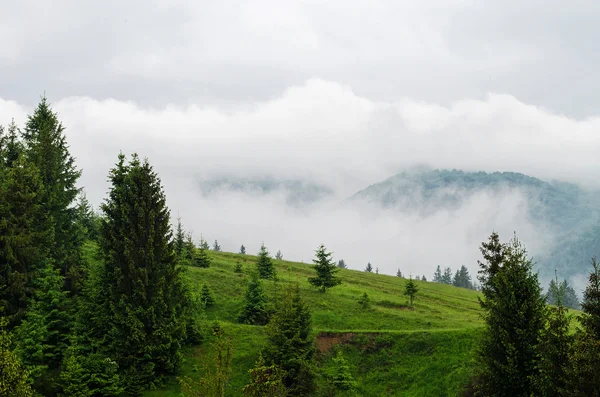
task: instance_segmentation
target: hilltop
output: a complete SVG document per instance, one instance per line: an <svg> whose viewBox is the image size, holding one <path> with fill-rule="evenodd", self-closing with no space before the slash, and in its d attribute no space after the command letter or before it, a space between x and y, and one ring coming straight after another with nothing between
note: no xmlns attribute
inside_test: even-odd
<svg viewBox="0 0 600 397"><path fill-rule="evenodd" d="M318 364L325 369L330 365L333 351L340 348L351 366L351 371L357 383L359 395L368 396L390 395L419 396L454 396L468 383L473 364L472 356L479 329L483 326L477 299L477 292L431 282L416 281L419 291L413 308L409 307L403 293L406 279L397 277L344 269L339 271L344 283L322 294L308 285L307 279L315 273L310 265L279 260L274 260L279 281L264 281L265 290L271 295L276 287L285 288L297 281L312 310L313 328L320 354ZM249 272L254 269L256 256L209 251L212 263L210 268L186 268L185 275L197 294L205 283L213 293L216 304L201 315L206 326L218 321L228 336L232 336L234 350L233 373L227 396L238 396L249 379L248 370L252 368L264 343L264 327L238 324L236 320L241 307ZM212 338L208 338L201 346L187 350L184 374L193 378L202 376L201 364L211 353ZM168 388L145 393L147 397L179 397L179 386L173 382ZM363 309L356 301L365 292L371 298L371 308ZM234 273L237 262L243 265L243 274Z"/></svg>

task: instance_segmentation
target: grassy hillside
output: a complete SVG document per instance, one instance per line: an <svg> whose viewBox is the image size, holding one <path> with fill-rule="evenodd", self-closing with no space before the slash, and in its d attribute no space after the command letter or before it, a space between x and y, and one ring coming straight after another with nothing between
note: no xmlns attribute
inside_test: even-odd
<svg viewBox="0 0 600 397"><path fill-rule="evenodd" d="M298 280L305 296L313 311L313 326L319 350L318 362L323 371L327 370L336 349L341 349L351 366L353 375L357 382L357 394L364 396L400 395L409 396L455 396L468 380L472 365L472 351L481 323L476 292L435 283L417 281L419 291L413 308L408 307L404 291L405 279L350 270L340 270L343 284L323 294L308 285L307 278L314 275L311 265L275 260L279 288L283 288ZM187 268L186 275L198 294L203 284L207 284L213 292L217 304L201 315L207 327L216 321L220 322L227 335L233 338L234 351L233 374L228 391L229 396L241 395L241 389L249 381L248 370L253 366L264 343L264 327L237 324L236 319L241 307L249 272L255 268L254 256L211 252L212 264L209 269ZM210 359L212 340L211 336L200 346L186 351L184 374L193 378L201 377L204 362ZM179 386L174 382L164 389L148 392L145 396L181 396ZM356 301L365 291L371 299L371 308L363 309ZM272 294L276 285L272 280L263 283L266 291ZM234 273L236 262L242 263L244 274Z"/></svg>

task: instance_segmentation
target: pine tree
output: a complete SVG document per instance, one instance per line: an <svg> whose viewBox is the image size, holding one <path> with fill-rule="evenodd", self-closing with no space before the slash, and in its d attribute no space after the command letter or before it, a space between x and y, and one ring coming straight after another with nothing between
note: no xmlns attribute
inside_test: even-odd
<svg viewBox="0 0 600 397"><path fill-rule="evenodd" d="M83 277L80 260L82 239L77 238L77 217L75 203L79 190L76 185L81 173L76 167L74 158L70 155L64 132L64 128L51 108L45 96L28 119L22 135L27 157L36 166L40 173L42 189L38 193L46 213L40 218L45 222L51 221L54 229L53 237L54 241L50 251L51 258L66 279L66 286L69 291L77 292Z"/></svg>
<svg viewBox="0 0 600 397"><path fill-rule="evenodd" d="M88 239L93 241L97 241L99 237L99 232L100 220L89 201L85 193L81 191L76 207L76 216L80 237L82 239Z"/></svg>
<svg viewBox="0 0 600 397"><path fill-rule="evenodd" d="M311 333L311 313L300 293L300 288L298 282L294 287L286 289L280 299L276 300L275 311L267 327L267 343L263 353L267 365L276 365L284 371L283 381L290 396L306 396L311 395L315 388L315 378L314 365L315 343Z"/></svg>
<svg viewBox="0 0 600 397"><path fill-rule="evenodd" d="M482 243L482 252L487 263L480 263L483 297L480 301L481 306L484 311L485 328L478 355L481 386L481 393L492 396L529 396L536 393L533 379L537 374L537 351L540 338L546 320L545 301L542 297L537 275L532 273L533 262L527 256L527 252L516 237L507 245L500 245L494 232L490 238L495 251L503 255L488 255L490 244Z"/></svg>
<svg viewBox="0 0 600 397"><path fill-rule="evenodd" d="M214 306L215 302L215 301L209 288L205 283L202 287L200 296L200 300L205 307L210 307Z"/></svg>
<svg viewBox="0 0 600 397"><path fill-rule="evenodd" d="M331 252L327 252L325 247L322 243L316 251L316 256L313 260L314 265L313 267L317 274L316 277L309 278L309 283L315 287L318 287L324 293L329 288L331 288L341 284L341 278L337 277L336 273L340 271L331 258L333 254Z"/></svg>
<svg viewBox="0 0 600 397"><path fill-rule="evenodd" d="M481 290L486 300L491 302L494 300L495 288L496 290L495 284L490 282L490 281L500 269L506 255L507 247L499 241L499 237L496 232L492 232L487 242L482 242L480 249L484 262L478 261L479 268L478 275L478 279L480 283Z"/></svg>
<svg viewBox="0 0 600 397"><path fill-rule="evenodd" d="M398 267L396 276L402 278L403 276L401 271Z"/></svg>
<svg viewBox="0 0 600 397"><path fill-rule="evenodd" d="M336 391L345 392L353 389L356 384L351 373L349 364L348 363L343 356L342 351L338 349L335 357L332 358L332 368L327 375L328 384L331 386L331 395L335 395Z"/></svg>
<svg viewBox="0 0 600 397"><path fill-rule="evenodd" d="M442 283L443 278L440 265L438 265L435 272L433 277L433 281L438 283Z"/></svg>
<svg viewBox="0 0 600 397"><path fill-rule="evenodd" d="M562 396L566 394L566 389L568 378L567 372L570 365L569 360L574 338L570 331L570 318L568 315L568 311L562 303L562 296L564 296L564 290L560 291L556 291L556 307L550 309L547 326L542 332L537 349L538 351L537 365L538 373L533 376L534 386L536 391L535 395L542 397L547 397Z"/></svg>
<svg viewBox="0 0 600 397"><path fill-rule="evenodd" d="M422 275L421 280L421 281L425 281L426 283L427 279L425 275Z"/></svg>
<svg viewBox="0 0 600 397"><path fill-rule="evenodd" d="M419 289L418 288L412 279L412 277L411 276L407 282L406 282L404 294L405 295L409 297L410 306L413 306L413 303L415 295L417 294Z"/></svg>
<svg viewBox="0 0 600 397"><path fill-rule="evenodd" d="M347 269L347 266L344 260L345 259L340 259L337 264L338 268L345 269Z"/></svg>
<svg viewBox="0 0 600 397"><path fill-rule="evenodd" d="M562 294L561 302L564 307L577 310L581 308L579 300L575 291L565 278L562 282L551 280L549 284L548 291L546 295L547 302L552 305L556 304L558 300L557 298L557 294Z"/></svg>
<svg viewBox="0 0 600 397"><path fill-rule="evenodd" d="M199 248L201 249L208 250L206 251L210 250L210 247L207 241L203 239L202 235L201 234L200 240L200 244Z"/></svg>
<svg viewBox="0 0 600 397"><path fill-rule="evenodd" d="M269 253L267 249L263 243L258 254L257 268L260 278L267 279L271 279L275 277L275 272L274 265L272 261Z"/></svg>
<svg viewBox="0 0 600 397"><path fill-rule="evenodd" d="M34 394L28 382L28 372L20 364L17 355L11 350L12 344L10 335L6 329L9 321L5 318L0 318L0 396L7 397L33 397Z"/></svg>
<svg viewBox="0 0 600 397"><path fill-rule="evenodd" d="M177 260L181 262L184 258L185 242L185 233L180 216L177 219L177 225L174 244L175 253Z"/></svg>
<svg viewBox="0 0 600 397"><path fill-rule="evenodd" d="M180 345L186 338L186 309L189 304L189 296L183 285L174 254L169 210L166 206L166 199L159 179L147 160L142 161L134 154L129 164L125 164L125 156L120 153L117 165L111 170L109 178L112 185L108 197L102 208L105 215L103 220L101 245L105 266L103 280L110 320L106 339L109 353L117 362L127 380L126 392L135 395L159 380L165 375L173 373L180 364Z"/></svg>
<svg viewBox="0 0 600 397"><path fill-rule="evenodd" d="M208 254L206 249L202 248L202 246L198 249L197 249L192 262L193 266L202 268L206 268L210 267L211 264L211 260Z"/></svg>
<svg viewBox="0 0 600 397"><path fill-rule="evenodd" d="M452 284L457 287L470 289L474 289L471 281L471 277L466 266L462 265L460 269L455 273L454 279Z"/></svg>
<svg viewBox="0 0 600 397"><path fill-rule="evenodd" d="M267 366L264 361L262 354L259 354L259 357L253 369L249 370L251 380L249 384L245 386L243 390L244 396L251 397L283 397L287 396L287 391L283 382L283 372L278 366L274 365Z"/></svg>
<svg viewBox="0 0 600 397"><path fill-rule="evenodd" d="M250 282L247 287L245 295L245 299L243 308L237 320L241 323L253 325L264 325L268 323L269 319L269 313L267 309L267 300L263 290L262 284L258 275L253 273Z"/></svg>
<svg viewBox="0 0 600 397"><path fill-rule="evenodd" d="M279 260L283 260L283 256L280 250L278 250L275 256L275 259Z"/></svg>
<svg viewBox="0 0 600 397"><path fill-rule="evenodd" d="M0 153L0 224L0 312L9 319L9 329L19 324L36 288L33 282L35 277L42 266L44 258L48 257L53 238L53 226L44 216L43 202L39 193L43 188L38 170L23 154L19 154L17 158L9 161L10 153L5 145Z"/></svg>
<svg viewBox="0 0 600 397"><path fill-rule="evenodd" d="M28 370L33 381L34 389L42 395L54 395L57 388L58 378L58 370L61 364L64 352L69 344L68 337L73 325L72 320L71 301L64 290L64 279L49 262L36 280L37 288L35 295L22 323L16 330L16 352L19 356L23 364Z"/></svg>
<svg viewBox="0 0 600 397"><path fill-rule="evenodd" d="M216 239L213 245L213 250L219 252L221 251L221 246L219 245L217 240Z"/></svg>
<svg viewBox="0 0 600 397"><path fill-rule="evenodd" d="M364 291L362 295L358 300L358 304L364 309L366 309L370 307L370 298L369 298L367 293L365 292Z"/></svg>
<svg viewBox="0 0 600 397"><path fill-rule="evenodd" d="M441 282L445 284L452 285L453 279L452 271L450 267L446 267L442 276L442 280Z"/></svg>
<svg viewBox="0 0 600 397"><path fill-rule="evenodd" d="M373 270L373 268L370 262L369 261L365 269L365 272L367 272L371 273Z"/></svg>
<svg viewBox="0 0 600 397"><path fill-rule="evenodd" d="M239 253L245 255L246 253L246 249L244 245L241 245Z"/></svg>
<svg viewBox="0 0 600 397"><path fill-rule="evenodd" d="M377 266L375 272L377 274L379 274L379 270Z"/></svg>

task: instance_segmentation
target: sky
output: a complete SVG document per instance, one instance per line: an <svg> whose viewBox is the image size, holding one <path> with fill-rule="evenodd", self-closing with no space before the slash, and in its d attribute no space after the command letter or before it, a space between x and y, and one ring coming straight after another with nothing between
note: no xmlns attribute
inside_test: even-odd
<svg viewBox="0 0 600 397"><path fill-rule="evenodd" d="M598 187L600 108L600 56L594 44L600 33L600 8L592 1L502 1L448 0L404 1L255 1L249 2L163 1L12 1L0 0L0 125L14 119L21 124L44 92L64 123L71 150L84 172L81 182L93 203L100 203L108 189L107 174L119 151L147 156L161 176L174 217L179 214L196 238L218 239L225 250L236 251L242 243L255 252L262 241L273 251L280 249L286 258L309 261L316 246L322 242L355 268L363 268L369 260L384 273L394 274L398 266L406 273L431 275L437 264L466 265L475 271L479 244L494 227L509 236L515 228L529 246L543 246L539 230L527 222L520 193L511 191L500 197L484 194L467 198L459 210L422 219L373 208L340 208L337 203L359 190L414 165L471 170L522 172L545 179L561 179L594 188ZM282 191L266 194L223 191L205 198L198 192L201 181L231 176L239 178L270 177L285 180L303 180L328 187L334 194L318 203L300 208L287 205ZM500 215L485 217L490 208L502 208ZM430 249L432 239L444 242L436 251Z"/></svg>

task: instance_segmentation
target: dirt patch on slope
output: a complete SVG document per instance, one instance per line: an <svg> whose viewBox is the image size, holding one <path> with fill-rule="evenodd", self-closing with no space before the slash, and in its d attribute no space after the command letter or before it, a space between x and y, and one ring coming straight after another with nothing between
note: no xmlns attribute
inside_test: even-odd
<svg viewBox="0 0 600 397"><path fill-rule="evenodd" d="M321 332L316 339L316 344L319 352L323 354L328 352L334 346L339 344L348 342L354 338L355 334L350 332L346 333L337 333Z"/></svg>

